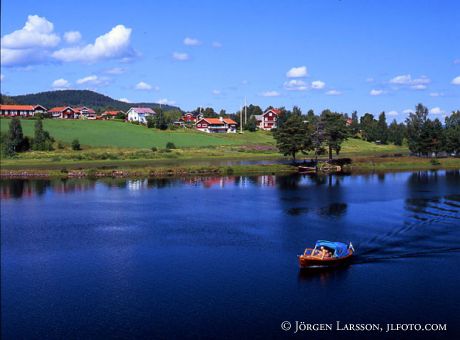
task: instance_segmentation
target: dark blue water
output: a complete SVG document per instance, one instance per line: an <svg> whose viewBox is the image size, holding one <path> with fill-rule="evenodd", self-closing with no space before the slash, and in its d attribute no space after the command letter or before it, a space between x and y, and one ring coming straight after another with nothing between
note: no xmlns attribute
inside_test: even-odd
<svg viewBox="0 0 460 340"><path fill-rule="evenodd" d="M452 338L459 335L460 171L448 171L317 177L298 176L278 177L273 176L154 180L59 180L47 181L1 180L1 266L2 334L5 339L138 338L280 338L290 336L313 338L377 337L384 336L392 338L409 337ZM358 254L351 266L330 271L299 272L296 256L318 239L353 242ZM447 331L378 333L337 331L293 333L281 330L280 325L285 320L293 323L297 320L312 323L431 323L447 324Z"/></svg>

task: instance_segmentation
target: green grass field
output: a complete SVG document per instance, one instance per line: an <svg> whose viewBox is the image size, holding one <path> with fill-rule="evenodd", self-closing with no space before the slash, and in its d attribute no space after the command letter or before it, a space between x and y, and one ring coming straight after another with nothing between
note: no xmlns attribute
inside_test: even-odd
<svg viewBox="0 0 460 340"><path fill-rule="evenodd" d="M271 134L264 132L237 134L209 134L187 129L182 129L171 131L160 131L156 129L149 129L145 127L122 122L111 121L68 120L46 119L43 122L44 128L58 141L68 143L77 138L83 146L102 147L110 146L111 147L138 148L165 147L167 142L172 142L178 147L184 148L191 147L199 147L223 145L271 144L273 144L273 139ZM23 129L25 135L32 137L33 135L35 120L30 120L22 119L21 122ZM1 132L8 131L9 119L0 119Z"/></svg>

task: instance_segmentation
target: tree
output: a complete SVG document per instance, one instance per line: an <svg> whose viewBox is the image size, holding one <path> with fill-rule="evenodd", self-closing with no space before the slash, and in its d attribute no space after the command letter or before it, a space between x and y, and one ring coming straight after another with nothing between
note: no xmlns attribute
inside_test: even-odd
<svg viewBox="0 0 460 340"><path fill-rule="evenodd" d="M79 141L78 139L74 139L71 144L72 150L79 151L77 150L81 150L81 146Z"/></svg>
<svg viewBox="0 0 460 340"><path fill-rule="evenodd" d="M341 145L348 137L348 130L346 126L346 122L344 118L341 114L328 110L324 110L321 115L320 118L324 125L324 136L325 142L328 147L329 159L330 161L332 158L332 152L334 149L337 155L341 149Z"/></svg>
<svg viewBox="0 0 460 340"><path fill-rule="evenodd" d="M419 138L419 149L421 154L428 155L433 155L433 153L436 158L439 152L442 151L444 144L444 139L443 128L441 123L438 118L433 121L427 119L422 126L421 131Z"/></svg>
<svg viewBox="0 0 460 340"><path fill-rule="evenodd" d="M395 118L389 126L388 131L388 141L393 144L401 146L402 145L405 134L405 125L402 123L398 124Z"/></svg>
<svg viewBox="0 0 460 340"><path fill-rule="evenodd" d="M247 130L251 132L255 132L257 129L257 121L254 115L251 115L247 123L244 127Z"/></svg>
<svg viewBox="0 0 460 340"><path fill-rule="evenodd" d="M420 103L416 107L415 113L410 113L408 118L406 118L408 144L410 151L414 153L419 155L424 153L423 147L421 141L422 129L427 120L428 113L428 109Z"/></svg>
<svg viewBox="0 0 460 340"><path fill-rule="evenodd" d="M116 114L115 119L125 120L126 118L126 114L120 111Z"/></svg>
<svg viewBox="0 0 460 340"><path fill-rule="evenodd" d="M355 137L359 132L360 128L359 123L357 112L358 111L353 111L352 113L351 120L351 124L349 128L350 128L351 135Z"/></svg>
<svg viewBox="0 0 460 340"><path fill-rule="evenodd" d="M16 117L13 117L10 122L9 127L8 133L6 137L4 151L7 156L12 156L18 152L27 151L30 147L28 138L24 137L20 120Z"/></svg>
<svg viewBox="0 0 460 340"><path fill-rule="evenodd" d="M451 116L445 118L445 150L450 153L457 155L460 153L460 110L455 111L457 112L452 112Z"/></svg>
<svg viewBox="0 0 460 340"><path fill-rule="evenodd" d="M34 137L32 147L33 150L42 151L49 151L53 150L53 146L52 145L54 141L54 140L47 131L46 132L43 128L42 118L36 120L35 124Z"/></svg>
<svg viewBox="0 0 460 340"><path fill-rule="evenodd" d="M367 141L372 142L377 140L377 121L375 120L373 115L369 113L365 113L361 118L360 121L360 125L362 133L362 138Z"/></svg>
<svg viewBox="0 0 460 340"><path fill-rule="evenodd" d="M383 144L387 144L388 138L388 126L386 120L385 112L381 112L378 119L377 126L376 134L377 136L377 140L379 141Z"/></svg>
<svg viewBox="0 0 460 340"><path fill-rule="evenodd" d="M146 118L146 122L147 128L154 128L155 126L155 118L152 116L147 116Z"/></svg>
<svg viewBox="0 0 460 340"><path fill-rule="evenodd" d="M274 134L277 146L280 152L286 156L291 155L295 162L297 152L307 153L307 152L312 149L312 142L307 123L303 122L302 118L296 115L292 115L292 116L288 118L280 128L278 128Z"/></svg>
<svg viewBox="0 0 460 340"><path fill-rule="evenodd" d="M300 107L296 106L293 106L292 113L294 115L300 116L302 115L302 111L301 111Z"/></svg>
<svg viewBox="0 0 460 340"><path fill-rule="evenodd" d="M318 117L316 116L315 115L313 110L311 109L307 111L306 119L310 124L314 124L317 121Z"/></svg>

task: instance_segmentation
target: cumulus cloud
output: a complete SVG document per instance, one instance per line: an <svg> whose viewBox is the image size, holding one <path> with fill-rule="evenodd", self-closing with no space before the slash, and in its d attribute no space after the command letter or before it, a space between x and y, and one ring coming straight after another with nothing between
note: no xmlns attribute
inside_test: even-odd
<svg viewBox="0 0 460 340"><path fill-rule="evenodd" d="M266 97L276 97L280 96L280 93L276 91L268 91L261 93L261 96Z"/></svg>
<svg viewBox="0 0 460 340"><path fill-rule="evenodd" d="M149 84L143 81L140 82L135 85L135 89L140 90L152 90L153 87Z"/></svg>
<svg viewBox="0 0 460 340"><path fill-rule="evenodd" d="M325 82L318 80L317 81L313 81L311 84L312 89L323 89L325 86L326 85Z"/></svg>
<svg viewBox="0 0 460 340"><path fill-rule="evenodd" d="M402 112L406 114L412 113L415 111L411 109L406 109L402 111Z"/></svg>
<svg viewBox="0 0 460 340"><path fill-rule="evenodd" d="M343 94L340 91L333 89L328 91L327 90L326 95L334 96L337 96Z"/></svg>
<svg viewBox="0 0 460 340"><path fill-rule="evenodd" d="M460 76L458 76L454 78L451 82L451 84L456 85L460 85Z"/></svg>
<svg viewBox="0 0 460 340"><path fill-rule="evenodd" d="M172 54L172 58L175 60L180 61L186 61L190 59L189 55L186 53L179 52L175 52Z"/></svg>
<svg viewBox="0 0 460 340"><path fill-rule="evenodd" d="M195 38L186 37L183 41L184 45L189 46L196 46L201 45L201 41Z"/></svg>
<svg viewBox="0 0 460 340"><path fill-rule="evenodd" d="M394 110L390 111L386 114L389 116L394 116L398 115L398 112Z"/></svg>
<svg viewBox="0 0 460 340"><path fill-rule="evenodd" d="M404 75L400 75L396 76L388 81L392 84L403 86L408 86L413 89L418 90L424 90L431 81L428 77L424 76L423 75L418 78L412 78L411 74L406 74Z"/></svg>
<svg viewBox="0 0 460 340"><path fill-rule="evenodd" d="M127 28L123 25L117 25L111 29L111 31L98 37L93 44L89 44L81 47L71 47L65 48L55 51L52 55L55 59L66 62L78 61L85 62L94 62L107 59L120 59L131 56L134 54L130 44L130 38L132 30L131 28Z"/></svg>
<svg viewBox="0 0 460 340"><path fill-rule="evenodd" d="M434 107L430 109L430 113L433 114L437 115L438 114L442 114L445 112L439 107Z"/></svg>
<svg viewBox="0 0 460 340"><path fill-rule="evenodd" d="M384 91L382 90L372 89L369 94L372 96L378 96L384 93Z"/></svg>
<svg viewBox="0 0 460 340"><path fill-rule="evenodd" d="M122 102L128 103L132 102L126 98L119 98L118 100Z"/></svg>
<svg viewBox="0 0 460 340"><path fill-rule="evenodd" d="M444 95L443 93L435 92L431 92L429 95L432 97L439 97Z"/></svg>
<svg viewBox="0 0 460 340"><path fill-rule="evenodd" d="M174 105L175 103L175 101L168 100L167 98L163 98L158 100L157 99L157 103L163 105Z"/></svg>
<svg viewBox="0 0 460 340"><path fill-rule="evenodd" d="M52 86L53 89L60 90L68 89L70 86L70 82L65 79L61 78L53 81Z"/></svg>
<svg viewBox="0 0 460 340"><path fill-rule="evenodd" d="M213 91L212 89L212 94L215 95L220 95L221 93L221 91L216 89L214 89Z"/></svg>
<svg viewBox="0 0 460 340"><path fill-rule="evenodd" d="M29 15L25 26L21 29L5 35L1 39L2 48L17 49L40 47L48 48L56 46L60 40L59 36L54 33L54 25L45 18L37 15Z"/></svg>
<svg viewBox="0 0 460 340"><path fill-rule="evenodd" d="M66 42L71 44L76 43L80 41L82 37L79 31L70 31L64 33L64 39Z"/></svg>
<svg viewBox="0 0 460 340"><path fill-rule="evenodd" d="M291 78L293 78L306 77L308 74L306 66L302 66L298 67L294 67L289 70L286 74L286 77Z"/></svg>
<svg viewBox="0 0 460 340"><path fill-rule="evenodd" d="M292 80L286 81L284 84L285 89L292 91L304 91L308 89L308 87L306 83L303 80L293 79Z"/></svg>
<svg viewBox="0 0 460 340"><path fill-rule="evenodd" d="M51 48L57 46L60 41L59 36L54 33L54 25L45 18L35 15L29 15L26 23L22 29L13 32L5 35L1 39L1 65L6 67L13 66L22 66L39 63L44 61L48 58Z"/></svg>
<svg viewBox="0 0 460 340"><path fill-rule="evenodd" d="M222 43L218 42L219 41L215 41L213 42L212 43L212 47L215 48L221 48L223 46Z"/></svg>

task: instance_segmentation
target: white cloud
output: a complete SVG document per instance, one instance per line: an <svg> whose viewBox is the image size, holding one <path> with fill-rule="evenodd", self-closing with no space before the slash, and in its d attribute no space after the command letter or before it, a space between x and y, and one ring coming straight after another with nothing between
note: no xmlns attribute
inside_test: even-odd
<svg viewBox="0 0 460 340"><path fill-rule="evenodd" d="M127 28L123 25L117 25L111 29L111 31L96 38L95 42L82 47L74 47L64 48L56 51L51 55L56 59L66 62L78 61L85 62L94 62L107 59L120 59L134 54L130 46L130 38L132 30L131 28Z"/></svg>
<svg viewBox="0 0 460 340"><path fill-rule="evenodd" d="M433 114L442 114L445 112L443 111L442 111L440 107L434 107L430 109L430 113Z"/></svg>
<svg viewBox="0 0 460 340"><path fill-rule="evenodd" d="M308 89L308 88L307 84L303 81L302 80L292 79L293 80L286 81L284 84L285 89L292 91L304 91Z"/></svg>
<svg viewBox="0 0 460 340"><path fill-rule="evenodd" d="M126 98L119 98L118 100L122 102L128 103L132 102Z"/></svg>
<svg viewBox="0 0 460 340"><path fill-rule="evenodd" d="M337 90L333 89L328 91L327 90L326 95L334 96L337 96L342 94L343 93Z"/></svg>
<svg viewBox="0 0 460 340"><path fill-rule="evenodd" d="M326 85L325 82L319 80L311 82L311 85L312 89L323 89L325 86Z"/></svg>
<svg viewBox="0 0 460 340"><path fill-rule="evenodd" d="M386 114L390 116L394 116L398 115L398 112L394 110L390 111Z"/></svg>
<svg viewBox="0 0 460 340"><path fill-rule="evenodd" d="M406 109L402 111L402 112L406 114L412 113L415 111L411 109Z"/></svg>
<svg viewBox="0 0 460 340"><path fill-rule="evenodd" d="M59 43L60 39L58 35L54 33L54 25L45 18L34 15L29 15L25 26L21 29L5 35L1 39L1 65L6 67L11 66L24 66L39 63L45 61L49 56L49 49L53 48Z"/></svg>
<svg viewBox="0 0 460 340"><path fill-rule="evenodd" d="M153 87L149 84L143 81L141 81L135 85L135 89L140 90L144 90L149 91L147 90L152 90Z"/></svg>
<svg viewBox="0 0 460 340"><path fill-rule="evenodd" d="M432 97L439 97L444 95L443 93L435 92L431 92L429 95Z"/></svg>
<svg viewBox="0 0 460 340"><path fill-rule="evenodd" d="M81 85L82 84L98 84L100 82L99 78L95 75L91 75L77 80L76 83Z"/></svg>
<svg viewBox="0 0 460 340"><path fill-rule="evenodd" d="M0 74L0 81L3 81L5 77L4 76L3 74Z"/></svg>
<svg viewBox="0 0 460 340"><path fill-rule="evenodd" d="M286 74L286 77L291 78L293 78L306 77L308 74L306 66L302 66L298 67L294 67L289 70Z"/></svg>
<svg viewBox="0 0 460 340"><path fill-rule="evenodd" d="M266 97L276 97L280 96L280 93L276 91L268 91L261 93L261 96Z"/></svg>
<svg viewBox="0 0 460 340"><path fill-rule="evenodd" d="M223 46L222 43L215 41L213 42L212 43L212 47L215 48L221 48Z"/></svg>
<svg viewBox="0 0 460 340"><path fill-rule="evenodd" d="M127 71L123 68L117 67L113 67L115 68L108 69L106 72L106 73L116 75L122 74L126 72Z"/></svg>
<svg viewBox="0 0 460 340"><path fill-rule="evenodd" d="M407 74L405 75L399 75L391 79L390 80L389 82L393 84L405 86L409 86L413 89L418 90L422 90L426 89L426 85L430 83L431 81L428 77L424 76L423 75L418 78L412 78L411 74Z"/></svg>
<svg viewBox="0 0 460 340"><path fill-rule="evenodd" d="M189 55L187 53L175 52L172 55L173 59L179 61L186 61L190 59Z"/></svg>
<svg viewBox="0 0 460 340"><path fill-rule="evenodd" d="M372 96L378 96L384 93L384 91L382 90L372 89L369 94Z"/></svg>
<svg viewBox="0 0 460 340"><path fill-rule="evenodd" d="M416 85L412 85L411 88L417 90L424 90L428 87L426 85L422 84L418 84Z"/></svg>
<svg viewBox="0 0 460 340"><path fill-rule="evenodd" d="M451 84L456 85L460 85L460 76L458 76L454 78L451 82Z"/></svg>
<svg viewBox="0 0 460 340"><path fill-rule="evenodd" d="M183 41L184 45L189 46L196 46L201 45L201 41L198 41L200 40L194 38L186 37Z"/></svg>
<svg viewBox="0 0 460 340"><path fill-rule="evenodd" d="M45 18L37 15L29 15L25 26L21 29L5 35L1 39L2 48L15 49L19 49L39 47L47 48L56 46L60 40L59 36L53 33L54 25Z"/></svg>
<svg viewBox="0 0 460 340"><path fill-rule="evenodd" d="M64 40L68 43L72 44L80 41L82 37L79 31L70 31L64 33Z"/></svg>
<svg viewBox="0 0 460 340"><path fill-rule="evenodd" d="M221 91L216 89L215 88L212 92L213 95L220 95L221 93Z"/></svg>
<svg viewBox="0 0 460 340"><path fill-rule="evenodd" d="M70 83L66 80L62 78L61 78L53 81L52 86L54 89L59 90L67 89L70 87Z"/></svg>
<svg viewBox="0 0 460 340"><path fill-rule="evenodd" d="M168 100L167 98L163 98L158 100L157 99L157 103L163 105L174 105L175 103L175 101Z"/></svg>

